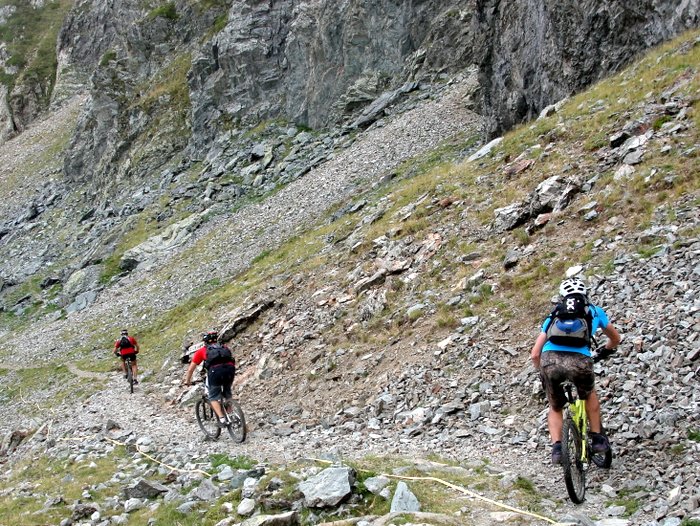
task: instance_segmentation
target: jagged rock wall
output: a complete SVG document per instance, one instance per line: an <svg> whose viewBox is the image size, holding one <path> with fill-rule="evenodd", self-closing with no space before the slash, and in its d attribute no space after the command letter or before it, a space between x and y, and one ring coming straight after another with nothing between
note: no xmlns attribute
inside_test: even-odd
<svg viewBox="0 0 700 526"><path fill-rule="evenodd" d="M433 24L436 15L453 4L454 0L436 0L424 2L363 1L347 2L276 2L253 4L247 1L234 1L229 12L229 22L225 29L204 46L193 66L191 84L195 114L199 108L214 108L236 119L257 119L284 114L292 120L314 128L325 126L358 103L367 103L401 78L405 59L418 48ZM206 126L207 121L194 119L195 132ZM355 86L356 94L346 93L351 86Z"/></svg>
<svg viewBox="0 0 700 526"><path fill-rule="evenodd" d="M537 113L542 107L577 90L628 62L636 53L698 23L699 0L647 0L639 2L589 0L560 2L477 0L380 1L354 0L344 2L310 1L252 2L248 0L219 0L204 7L182 0L176 3L176 17L153 16L153 10L136 0L78 0L65 22L57 43L57 77L52 99L55 103L88 86L94 94L104 91L104 84L89 81L96 69L104 69L107 52L126 63L129 79L135 82L151 80L172 57L188 47L195 53L189 78L194 152L204 150L224 125L281 117L315 128L342 123L352 111L369 103L387 89L397 87L407 80L434 80L437 73L453 73L473 64L480 66L483 113L491 119L491 130L501 130ZM23 97L27 107L11 107L25 124L40 111L33 97ZM90 149L93 124L86 123L77 134L74 149ZM97 156L69 169L101 172L110 164ZM104 108L98 102L89 108L87 120L95 121ZM127 101L137 94L132 88L121 94ZM226 26L213 26L223 16ZM122 114L129 110L123 107L111 110ZM107 137L97 136L93 142L101 143ZM112 120L101 128L118 126Z"/></svg>
<svg viewBox="0 0 700 526"><path fill-rule="evenodd" d="M340 122L348 112L369 102L387 88L396 87L407 80L431 80L440 72L453 73L475 63L480 67L483 111L491 118L493 130L501 130L535 114L546 105L574 92L628 62L636 53L698 23L698 1L648 1L632 5L624 1L545 2L521 0L515 2L438 0L421 2L373 2L358 0L350 2L307 2L291 8L290 1L252 6L246 1L233 2L227 27L202 49L193 66L191 81L195 139L205 137L213 121L224 113L235 119L260 119L281 114L314 128Z"/></svg>
<svg viewBox="0 0 700 526"><path fill-rule="evenodd" d="M118 57L124 60L122 77L137 83L153 77L173 56L189 49L193 54L188 80L191 126L188 155L202 158L219 135L232 128L278 117L315 128L340 125L381 94L408 81L434 82L476 64L479 70L481 111L489 118L491 133L506 129L626 63L640 51L698 23L698 0L647 1L633 5L623 0L608 2L593 0L558 2L475 0L382 1L356 0L344 2L253 2L245 0L218 3L214 11L198 11L185 2L177 2L177 18L152 17L135 0L79 3L58 44L61 56L71 46L71 61L87 73L109 49L115 49ZM145 117L123 116L134 108L120 102L118 89L110 96L111 86L99 81L103 73L97 72L92 81L93 100L75 138L65 170L76 179L89 180L126 162L122 157L144 126L133 126ZM125 82L121 96L129 103L139 90ZM226 25L219 31L212 29L216 16L225 17ZM104 28L105 38L97 38L98 28ZM112 115L105 120L98 116L106 112Z"/></svg>
<svg viewBox="0 0 700 526"><path fill-rule="evenodd" d="M481 66L484 114L490 118L494 132L503 130L524 119L533 117L545 106L577 91L626 64L642 50L662 42L684 29L698 25L700 8L698 0L647 0L639 2L587 0L580 1L550 2L523 0L512 2L488 1L477 15L477 30L472 40L475 48L465 51Z"/></svg>

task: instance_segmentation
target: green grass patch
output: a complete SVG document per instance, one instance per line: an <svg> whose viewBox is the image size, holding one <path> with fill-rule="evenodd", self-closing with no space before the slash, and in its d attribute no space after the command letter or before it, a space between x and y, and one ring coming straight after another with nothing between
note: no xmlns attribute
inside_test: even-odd
<svg viewBox="0 0 700 526"><path fill-rule="evenodd" d="M47 456L38 456L14 466L9 476L0 479L0 524L10 524L18 526L34 526L38 524L59 524L63 519L71 517L72 511L68 506L83 497L83 492L87 490L96 501L120 494L122 489L121 484L115 484L110 481L115 471L115 463L126 458L125 448L118 447L109 456L79 461L54 459ZM64 499L55 506L44 510L44 502L49 499ZM19 488L28 486L32 488L30 497Z"/></svg>
<svg viewBox="0 0 700 526"><path fill-rule="evenodd" d="M244 455L232 457L227 454L221 453L214 453L209 456L211 465L215 469L221 466L226 465L234 469L252 469L257 463L257 461Z"/></svg>
<svg viewBox="0 0 700 526"><path fill-rule="evenodd" d="M536 493L536 489L532 481L526 478L518 476L514 483L514 487L527 493Z"/></svg>
<svg viewBox="0 0 700 526"><path fill-rule="evenodd" d="M607 502L607 506L622 506L625 508L624 517L629 517L639 510L642 504L643 495L648 491L644 487L638 486L634 486L636 487L624 488L619 491L615 499L613 499Z"/></svg>
<svg viewBox="0 0 700 526"><path fill-rule="evenodd" d="M144 94L135 103L151 114L155 106L164 102L168 110L180 112L190 107L189 94L189 88L187 82L187 75L191 67L191 53L182 53L177 56L153 78L149 79L142 87Z"/></svg>
<svg viewBox="0 0 700 526"><path fill-rule="evenodd" d="M55 79L57 62L56 51L57 36L66 15L73 4L73 0L58 0L48 1L41 7L36 8L24 0L5 0L3 6L14 6L15 10L7 19L6 23L0 26L0 41L7 43L8 65L17 67L17 73L3 73L0 77L0 81L8 87L8 92L12 92L14 86L18 83L38 86L42 105L48 106ZM38 93L35 88L32 93Z"/></svg>
<svg viewBox="0 0 700 526"><path fill-rule="evenodd" d="M652 257L660 251L664 247L658 246L641 246L637 248L637 252L643 259L647 259Z"/></svg>
<svg viewBox="0 0 700 526"><path fill-rule="evenodd" d="M445 304L439 304L437 311L437 315L435 321L436 327L441 328L453 329L460 326L460 322L458 318L455 313L454 308L449 306Z"/></svg>
<svg viewBox="0 0 700 526"><path fill-rule="evenodd" d="M116 51L112 50L108 50L110 51L105 52L100 61L100 67L104 67L106 66L111 62L116 61L117 57Z"/></svg>
<svg viewBox="0 0 700 526"><path fill-rule="evenodd" d="M170 225L183 218L178 214L170 219L168 223L162 223L157 221L152 213L152 210L146 210L136 215L132 216L124 223L120 226L120 230L113 234L119 241L113 253L102 262L103 270L100 279L100 283L107 284L116 276L123 272L120 268L120 262L126 252L159 233Z"/></svg>
<svg viewBox="0 0 700 526"><path fill-rule="evenodd" d="M39 393L49 390L54 390L62 388L68 388L72 375L65 366L51 366L30 367L13 371L0 368L0 373L6 385L0 394L0 401L23 401L34 393ZM32 414L41 410L47 410L54 403L47 398L46 407L42 407L42 403L27 403L27 412Z"/></svg>
<svg viewBox="0 0 700 526"><path fill-rule="evenodd" d="M174 2L170 2L163 5L157 7L150 11L147 16L147 20L152 20L156 18L163 18L174 21L178 19L179 17L176 6Z"/></svg>
<svg viewBox="0 0 700 526"><path fill-rule="evenodd" d="M688 438L693 441L698 442L700 442L700 431L695 429L688 429Z"/></svg>
<svg viewBox="0 0 700 526"><path fill-rule="evenodd" d="M687 448L682 444L674 444L670 449L670 453L674 456L682 456Z"/></svg>

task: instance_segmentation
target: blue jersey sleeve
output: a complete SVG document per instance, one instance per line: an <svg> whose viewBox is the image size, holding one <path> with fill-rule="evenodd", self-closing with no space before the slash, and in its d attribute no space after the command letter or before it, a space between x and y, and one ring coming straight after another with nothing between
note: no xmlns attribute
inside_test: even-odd
<svg viewBox="0 0 700 526"><path fill-rule="evenodd" d="M609 320L605 311L601 308L597 306L593 305L591 306L594 311L593 320L593 324L592 333L594 334L598 328L604 329L609 325Z"/></svg>

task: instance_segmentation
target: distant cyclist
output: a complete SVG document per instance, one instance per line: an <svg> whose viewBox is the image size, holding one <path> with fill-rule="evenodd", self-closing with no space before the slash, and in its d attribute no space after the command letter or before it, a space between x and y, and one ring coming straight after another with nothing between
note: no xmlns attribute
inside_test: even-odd
<svg viewBox="0 0 700 526"><path fill-rule="evenodd" d="M232 394L231 388L235 375L235 364L230 349L225 345L217 343L219 334L215 329L202 335L204 345L194 352L184 378L184 383L189 386L194 371L199 364L203 363L207 373L208 397L218 418L220 427L226 427L226 421L221 404L222 397L225 400L231 398Z"/></svg>
<svg viewBox="0 0 700 526"><path fill-rule="evenodd" d="M120 366L125 378L127 377L125 365L125 360L128 355L131 359L131 365L134 384L138 384L137 377L137 355L140 350L138 342L133 336L129 336L127 329L122 329L121 334L119 339L115 341L114 348L114 352L115 356L121 357L121 361Z"/></svg>
<svg viewBox="0 0 700 526"><path fill-rule="evenodd" d="M613 352L621 340L620 334L609 321L607 315L603 309L589 302L586 287L583 281L577 278L571 278L563 281L560 286L559 292L561 299L551 314L544 322L540 333L531 351L531 358L535 368L539 369L549 402L548 427L552 443L552 464L561 464L562 448L563 409L566 403L562 382L568 379L575 385L580 398L586 400L586 410L589 420L593 452L604 453L611 448L608 439L602 432L600 405L594 386L595 379L591 354L591 340L598 328L609 338L601 352L606 353Z"/></svg>

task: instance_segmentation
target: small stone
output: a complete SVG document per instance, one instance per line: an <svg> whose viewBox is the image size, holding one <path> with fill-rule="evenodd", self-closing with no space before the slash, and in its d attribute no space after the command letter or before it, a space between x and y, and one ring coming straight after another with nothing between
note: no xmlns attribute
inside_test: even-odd
<svg viewBox="0 0 700 526"><path fill-rule="evenodd" d="M256 504L255 500L250 498L244 498L240 503L238 507L237 506L237 511L238 515L245 516L249 516L254 512Z"/></svg>

